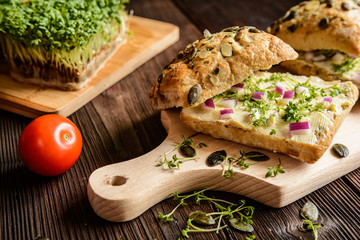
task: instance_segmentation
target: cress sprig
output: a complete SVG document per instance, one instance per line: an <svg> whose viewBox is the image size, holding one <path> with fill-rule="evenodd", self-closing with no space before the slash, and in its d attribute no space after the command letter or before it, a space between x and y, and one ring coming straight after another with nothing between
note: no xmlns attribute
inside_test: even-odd
<svg viewBox="0 0 360 240"><path fill-rule="evenodd" d="M238 158L230 157L226 159L225 157L223 167L222 176L226 178L231 178L234 172L233 167L234 165L240 167L240 169L247 169L252 165L257 164L255 163L248 163L244 161L247 159L253 159L259 157L265 156L264 154L255 152L249 152L249 153L240 150L240 155L242 155ZM226 169L227 167L227 171Z"/></svg>
<svg viewBox="0 0 360 240"><path fill-rule="evenodd" d="M173 218L171 217L177 209L181 206L185 206L188 204L184 201L190 198L195 198L196 204L200 205L202 201L207 201L213 204L218 211L205 214L208 216L215 216L214 220L217 228L201 228L193 224L194 219L189 218L186 227L182 231L182 235L187 238L189 237L188 233L201 232L218 232L224 228L228 225L221 225L223 218L229 219L237 216L238 219L245 222L249 224L253 224L252 217L254 213L254 207L250 206L245 206L245 200L240 200L239 204L235 204L222 199L219 199L206 196L204 192L208 190L208 189L198 191L194 191L194 193L187 195L179 195L176 191L173 195L173 200L180 200L179 204L169 213L167 214L158 213L158 217L161 219L165 219L169 222L173 221Z"/></svg>
<svg viewBox="0 0 360 240"><path fill-rule="evenodd" d="M167 165L168 169L174 169L172 168L180 169L180 163L181 165L184 161L193 160L197 160L196 151L197 148L207 147L206 143L200 142L194 145L194 140L190 138L186 138L184 135L180 135L183 140L183 141L167 152L160 155L158 159L156 161L156 166L162 166L165 164ZM168 155L174 151L180 148L185 145L190 146L195 150L195 156L193 157L188 157L178 158L176 154L172 155L171 159L168 158Z"/></svg>
<svg viewBox="0 0 360 240"><path fill-rule="evenodd" d="M311 229L312 231L314 236L314 240L317 240L318 239L318 235L317 230L318 229L321 227L321 224L314 225L314 223L310 220L306 219L302 219L302 221L308 224L307 227L307 229Z"/></svg>
<svg viewBox="0 0 360 240"><path fill-rule="evenodd" d="M276 166L272 167L267 167L268 170L270 170L266 173L265 178L271 177L275 177L279 174L281 174L285 173L285 169L284 171L282 166L281 165L281 161L279 157L278 159L278 164Z"/></svg>

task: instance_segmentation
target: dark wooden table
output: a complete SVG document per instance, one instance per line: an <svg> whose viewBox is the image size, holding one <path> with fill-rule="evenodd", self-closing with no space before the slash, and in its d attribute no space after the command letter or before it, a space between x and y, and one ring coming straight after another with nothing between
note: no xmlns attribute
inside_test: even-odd
<svg viewBox="0 0 360 240"><path fill-rule="evenodd" d="M153 83L166 64L182 49L189 43L201 37L204 29L215 32L232 25L252 25L264 30L276 19L284 14L287 9L300 2L296 0L283 0L279 1L261 0L244 1L234 0L215 1L201 0L132 0L127 9L134 9L136 15L172 23L180 27L180 40L165 51L152 59L128 76L101 94L69 117L79 128L84 138L83 152L74 167L61 176L53 177L43 177L35 175L26 169L20 159L17 150L17 143L22 130L32 120L0 109L0 239L32 239L39 235L53 239L178 239L181 235L181 230L185 227L187 214L193 209L214 210L214 206L204 203L199 207L193 202L188 207L180 208L175 215L176 221L172 223L158 222L158 212L168 212L178 203L171 199L162 201L134 220L123 223L114 223L103 220L94 213L88 201L86 190L88 178L93 171L102 166L134 158L152 150L165 139L166 133L160 122L160 112L152 107L148 100L149 91ZM281 209L272 209L247 198L247 204L255 207L254 224L256 239L313 239L311 232L306 231L299 216L299 210L306 201L313 201L320 209L320 216L317 222L323 224L319 231L319 239L360 239L360 169L357 169L307 196ZM227 227L218 234L214 233L190 234L191 239L244 239L252 234L245 234ZM208 194L236 202L244 197L238 195L221 192L211 192Z"/></svg>

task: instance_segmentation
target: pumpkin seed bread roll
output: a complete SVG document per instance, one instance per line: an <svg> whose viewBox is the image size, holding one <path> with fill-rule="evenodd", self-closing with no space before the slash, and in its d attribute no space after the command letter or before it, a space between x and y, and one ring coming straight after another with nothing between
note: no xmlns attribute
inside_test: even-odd
<svg viewBox="0 0 360 240"><path fill-rule="evenodd" d="M268 69L284 60L295 59L298 55L290 46L278 38L272 35L259 30L253 27L230 27L212 35L206 30L203 38L190 44L182 51L177 56L164 70L158 78L151 89L150 98L151 103L158 109L162 109L174 107L181 107L186 108L199 105L207 99L224 91L247 77L254 71Z"/></svg>
<svg viewBox="0 0 360 240"><path fill-rule="evenodd" d="M268 28L268 32L277 36L290 45L297 51L299 55L298 59L291 61L285 61L281 65L294 73L301 74L309 76L316 75L326 80L350 80L360 88L360 1L356 0L314 0L300 3L287 11L285 15L276 21L272 26Z"/></svg>

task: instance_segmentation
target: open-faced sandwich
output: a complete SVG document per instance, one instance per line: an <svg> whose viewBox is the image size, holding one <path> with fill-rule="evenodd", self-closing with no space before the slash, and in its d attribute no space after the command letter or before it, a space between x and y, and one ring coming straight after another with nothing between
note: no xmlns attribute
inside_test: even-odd
<svg viewBox="0 0 360 240"><path fill-rule="evenodd" d="M358 97L358 89L353 83L336 81L328 82L317 77L295 76L290 74L262 72L257 70L267 69L282 61L296 58L297 54L290 46L274 36L250 27L234 27L215 34L206 33L204 38L189 45L168 65L155 83L150 94L150 100L157 108L164 108L182 106L180 117L184 124L196 131L202 132L218 138L222 138L243 144L273 151L285 153L297 159L310 163L316 162L323 154L330 144L338 128L355 103Z"/></svg>
<svg viewBox="0 0 360 240"><path fill-rule="evenodd" d="M360 1L348 0L314 0L300 3L287 11L285 15L276 21L267 31L277 36L290 45L297 51L299 55L298 59L284 62L281 65L294 73L310 76L315 74L325 80L350 80L360 88Z"/></svg>
<svg viewBox="0 0 360 240"><path fill-rule="evenodd" d="M65 1L61 0L31 0L27 1L17 0L5 0L0 2L0 54L10 65L10 75L15 79L22 82L35 84L45 87L53 87L65 90L76 90L82 88L116 49L126 40L127 22L127 15L123 8L127 0L112 0L108 1L90 0Z"/></svg>

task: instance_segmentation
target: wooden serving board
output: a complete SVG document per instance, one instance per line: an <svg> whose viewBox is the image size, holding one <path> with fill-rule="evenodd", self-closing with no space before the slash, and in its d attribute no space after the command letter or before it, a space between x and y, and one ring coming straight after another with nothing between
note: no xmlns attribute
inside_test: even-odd
<svg viewBox="0 0 360 240"><path fill-rule="evenodd" d="M149 19L132 16L130 19L130 28L133 34L124 45L119 48L91 80L86 87L78 91L64 91L53 89L47 89L27 84L17 82L10 78L6 72L0 73L0 108L12 112L33 118L50 113L66 116L70 115L105 90L133 71L151 58L164 50L174 43L179 39L179 28L171 24ZM4 71L5 66L0 66Z"/></svg>
<svg viewBox="0 0 360 240"><path fill-rule="evenodd" d="M225 140L216 139L210 136L196 132L185 127L179 119L179 112L175 110L166 110L161 113L161 120L168 134L164 142L151 152L131 160L105 166L94 171L89 178L88 187L88 198L95 212L101 217L107 220L117 222L128 221L138 216L157 203L167 198L174 192L180 193L212 187L215 190L230 192L245 196L272 207L279 208L287 205L314 191L360 166L360 149L359 145L360 135L359 127L360 109L360 103L357 103L347 117L334 138L333 143L342 143L348 147L350 155L345 158L337 158L329 148L320 160L314 164L309 164L298 161L283 154L277 154L264 150L252 148ZM247 170L242 170L235 166L233 176L229 179L222 177L222 166L208 167L205 162L209 154L219 150L225 150L229 156L240 157L239 150L250 151L259 151L269 156L270 160L252 165ZM198 160L181 163L179 170L170 170L165 166L157 167L155 162L158 157L171 149L182 141L181 134L192 138L195 143L202 142L206 143L209 147L197 149ZM283 168L286 172L275 177L264 178L269 166L273 167L277 164L280 157ZM178 157L182 155L175 150L169 157L176 153Z"/></svg>

